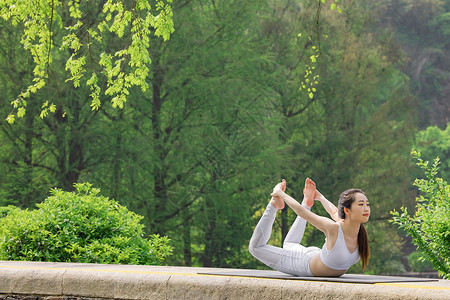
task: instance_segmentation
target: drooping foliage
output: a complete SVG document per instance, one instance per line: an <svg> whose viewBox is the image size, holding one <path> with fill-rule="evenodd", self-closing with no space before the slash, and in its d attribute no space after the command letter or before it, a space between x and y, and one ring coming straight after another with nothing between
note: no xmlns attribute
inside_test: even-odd
<svg viewBox="0 0 450 300"><path fill-rule="evenodd" d="M22 30L20 42L25 50L29 52L33 61L33 74L31 80L24 85L23 89L12 103L15 110L7 116L8 123L14 123L16 116L20 118L24 116L30 96L44 87L51 78L61 76L67 81L71 81L75 89L82 84L90 87L92 100L90 106L97 110L101 104L100 97L106 96L111 98L112 106L122 107L132 86L139 86L144 92L148 86L146 80L149 75L150 56L148 52L151 36L155 35L167 40L174 31L173 25L171 0L150 2L145 0L129 1L79 1L29 1L3 0L0 7L0 17ZM61 105L56 98L38 102L43 107L40 114L43 118L50 112L55 112ZM53 67L58 64L64 64L68 74L62 74ZM102 44L109 44L111 47L98 47ZM120 43L111 44L112 40L118 40Z"/></svg>

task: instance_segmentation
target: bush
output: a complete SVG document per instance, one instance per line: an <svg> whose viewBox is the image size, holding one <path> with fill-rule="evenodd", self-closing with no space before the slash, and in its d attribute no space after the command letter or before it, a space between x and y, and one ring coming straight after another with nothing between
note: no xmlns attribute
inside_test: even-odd
<svg viewBox="0 0 450 300"><path fill-rule="evenodd" d="M440 158L436 158L432 166L428 167L428 161L424 162L420 157L420 152L413 151L412 155L416 157L418 161L417 165L424 169L427 179L416 179L414 183L425 196L421 195L417 198L416 211L413 217L409 215L406 208L401 207L401 214L395 210L390 213L394 216L392 222L399 225L400 228L404 228L407 234L411 236L414 244L419 248L424 256L420 259L430 261L439 274L445 278L450 278L450 187L444 179L436 177Z"/></svg>
<svg viewBox="0 0 450 300"><path fill-rule="evenodd" d="M19 260L65 262L140 264L160 265L172 251L168 238L153 235L148 239L143 237L143 226L140 222L143 217L131 212L125 207L110 199L98 195L99 190L92 188L89 183L75 184L76 192L67 192L55 189L51 191L52 195L43 202L37 205L39 209L31 211L11 208L2 208L0 212L4 217L0 219L0 260Z"/></svg>
<svg viewBox="0 0 450 300"><path fill-rule="evenodd" d="M12 205L7 205L9 206L0 206L0 218L3 218L12 213L21 210L17 207Z"/></svg>
<svg viewBox="0 0 450 300"><path fill-rule="evenodd" d="M411 253L408 257L408 264L410 267L412 272L423 272L432 271L433 269L433 265L429 262L425 260L425 261L421 258L423 258L423 254L419 251L416 251Z"/></svg>

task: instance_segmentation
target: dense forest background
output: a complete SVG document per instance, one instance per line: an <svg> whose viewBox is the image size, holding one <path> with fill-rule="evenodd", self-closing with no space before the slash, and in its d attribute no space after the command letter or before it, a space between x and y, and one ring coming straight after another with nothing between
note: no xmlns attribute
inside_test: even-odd
<svg viewBox="0 0 450 300"><path fill-rule="evenodd" d="M0 204L32 209L46 198L53 187L71 191L76 182L90 182L106 196L117 200L131 210L144 216L147 234L159 233L171 239L175 251L168 264L177 265L252 268L263 268L248 252L248 242L259 217L267 204L272 187L284 177L288 183L288 193L301 200L305 177L313 178L321 192L335 204L342 190L353 187L363 188L371 202L372 215L368 227L372 255L367 271L371 273L399 273L410 270L406 257L413 251L403 233L389 222L391 209L414 205L417 190L412 185L415 178L422 176L410 156L411 148L421 151L424 159L442 158L440 176L447 180L450 173L450 130L448 126L450 111L450 0L341 0L342 14L323 4L318 16L318 0L184 0L173 2L175 31L167 42L155 37L149 50L152 58L148 91L133 88L123 109L112 108L106 95L99 110L91 111L89 89L82 84L78 89L65 80L64 57L55 56L48 85L30 97L25 117L12 124L0 123ZM21 28L0 20L0 114L6 117L11 111L10 103L30 83L33 64L29 54L21 48ZM295 216L288 208L279 213L271 242L279 246ZM322 233L308 225L303 244L321 246L324 238ZM41 102L32 99L49 100L56 104L57 111L42 120L39 116ZM119 47L112 38L103 48ZM317 204L312 211L326 214ZM103 1L90 1L93 7ZM360 265L350 271L359 273Z"/></svg>

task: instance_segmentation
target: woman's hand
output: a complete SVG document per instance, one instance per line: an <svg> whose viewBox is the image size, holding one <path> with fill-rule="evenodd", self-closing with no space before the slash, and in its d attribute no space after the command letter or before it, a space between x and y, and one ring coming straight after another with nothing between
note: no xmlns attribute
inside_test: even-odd
<svg viewBox="0 0 450 300"><path fill-rule="evenodd" d="M282 209L285 207L285 203L284 202L279 195L280 195L285 191L286 187L286 181L283 179L281 183L277 184L273 190L272 194L271 195L272 197L271 202L273 206L277 209Z"/></svg>
<svg viewBox="0 0 450 300"><path fill-rule="evenodd" d="M286 182L284 178L281 183L279 183L275 186L271 195L272 196L274 197L281 196L284 192L286 188Z"/></svg>
<svg viewBox="0 0 450 300"><path fill-rule="evenodd" d="M322 199L323 195L316 189L316 191L315 195L314 200L319 201Z"/></svg>

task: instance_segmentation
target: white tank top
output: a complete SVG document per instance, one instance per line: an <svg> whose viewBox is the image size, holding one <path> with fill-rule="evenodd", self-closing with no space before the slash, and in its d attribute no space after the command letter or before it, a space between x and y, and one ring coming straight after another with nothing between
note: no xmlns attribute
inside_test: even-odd
<svg viewBox="0 0 450 300"><path fill-rule="evenodd" d="M328 250L326 246L326 238L324 244L320 253L320 257L323 263L328 267L335 270L346 270L359 261L360 257L358 249L357 249L352 253L349 251L345 242L344 234L342 230L341 226L338 222L339 227L337 240L334 246L331 250Z"/></svg>

